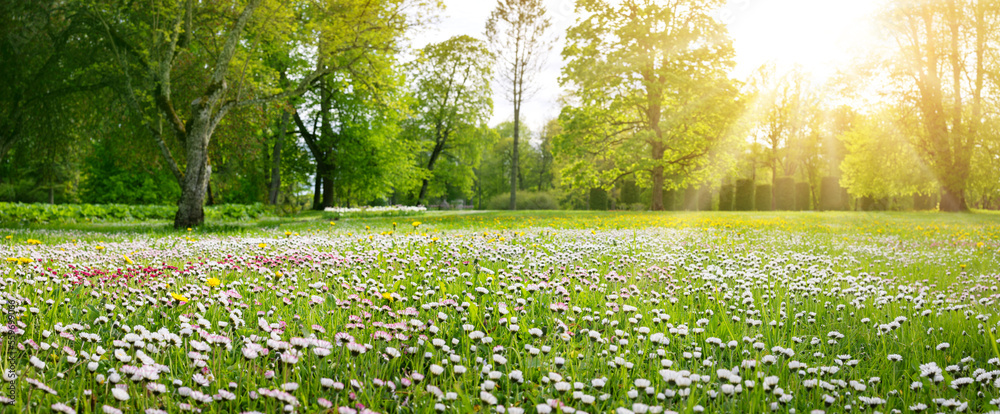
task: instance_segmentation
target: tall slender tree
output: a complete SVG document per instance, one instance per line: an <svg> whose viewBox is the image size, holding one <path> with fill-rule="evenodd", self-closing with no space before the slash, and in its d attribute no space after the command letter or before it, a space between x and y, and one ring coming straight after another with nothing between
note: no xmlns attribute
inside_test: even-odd
<svg viewBox="0 0 1000 414"><path fill-rule="evenodd" d="M477 166L480 146L475 142L481 134L480 128L484 128L493 109L490 85L492 71L489 63L491 56L482 41L466 36L457 36L443 42L429 45L422 49L411 69L415 82L413 117L406 122L407 133L428 147L427 158L420 158L428 175L423 179L418 196L419 203L426 203L430 183L434 176L434 168L441 157L467 158L470 166Z"/></svg>
<svg viewBox="0 0 1000 414"><path fill-rule="evenodd" d="M551 49L552 40L546 37L546 30L552 25L541 0L498 0L496 8L491 12L486 24L485 37L489 40L491 49L497 59L501 84L513 106L513 119L514 125L512 170L510 186L510 210L516 210L516 194L518 187L518 153L520 114L523 102L533 94L532 77L542 66L545 52Z"/></svg>

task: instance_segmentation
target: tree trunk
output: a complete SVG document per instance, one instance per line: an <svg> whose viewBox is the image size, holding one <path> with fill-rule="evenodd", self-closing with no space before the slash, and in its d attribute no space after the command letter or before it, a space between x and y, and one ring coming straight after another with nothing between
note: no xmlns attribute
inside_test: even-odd
<svg viewBox="0 0 1000 414"><path fill-rule="evenodd" d="M663 166L658 164L653 169L651 173L652 177L652 190L651 211L663 211L664 209L662 193L663 193L664 178L664 171ZM652 156L654 160L662 160L663 153L664 151L659 142L654 142L652 146Z"/></svg>
<svg viewBox="0 0 1000 414"><path fill-rule="evenodd" d="M427 167L428 172L432 172L436 162L443 150L447 138L446 136L437 140L437 142L434 147L430 156ZM429 185L429 178L424 178L418 198L418 204L422 204L426 205L426 196Z"/></svg>
<svg viewBox="0 0 1000 414"><path fill-rule="evenodd" d="M520 103L515 101L514 118L514 125L512 157L511 172L510 195L509 210L516 210L516 201L517 183L519 167L518 162L519 129L520 125L519 113L520 111Z"/></svg>
<svg viewBox="0 0 1000 414"><path fill-rule="evenodd" d="M964 191L950 188L946 185L943 185L941 191L940 203L939 207L940 211L949 212L967 212L969 209L965 196Z"/></svg>
<svg viewBox="0 0 1000 414"><path fill-rule="evenodd" d="M429 179L423 179L421 188L418 197L418 205L426 205L426 194L428 190L429 184Z"/></svg>
<svg viewBox="0 0 1000 414"><path fill-rule="evenodd" d="M333 207L335 203L334 200L335 195L334 192L334 181L331 176L333 168L329 166L324 167L323 187L322 208L326 208Z"/></svg>
<svg viewBox="0 0 1000 414"><path fill-rule="evenodd" d="M271 205L277 204L278 197L281 181L280 169L281 165L281 153L285 134L290 116L288 110L283 110L280 125L273 151L270 188L269 190L268 201Z"/></svg>
<svg viewBox="0 0 1000 414"><path fill-rule="evenodd" d="M323 177L325 173L322 162L317 161L314 189L313 206L311 207L315 210L323 210L322 201Z"/></svg>
<svg viewBox="0 0 1000 414"><path fill-rule="evenodd" d="M663 211L664 209L662 194L664 181L664 176L663 157L665 150L663 143L663 135L659 125L661 114L661 93L655 89L648 97L650 103L646 115L650 128L654 135L651 143L651 158L656 164L651 172L652 178L652 194L651 211Z"/></svg>
<svg viewBox="0 0 1000 414"><path fill-rule="evenodd" d="M191 132L187 138L186 153L187 167L182 182L182 192L174 222L174 229L186 228L204 224L204 204L210 171L207 162L207 151L208 141L211 133L207 119L203 119L193 125ZM203 113L206 118L209 114Z"/></svg>

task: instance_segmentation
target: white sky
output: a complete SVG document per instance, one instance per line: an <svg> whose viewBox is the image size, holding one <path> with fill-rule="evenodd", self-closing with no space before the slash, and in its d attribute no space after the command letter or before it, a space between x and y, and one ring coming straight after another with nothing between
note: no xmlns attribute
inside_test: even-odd
<svg viewBox="0 0 1000 414"><path fill-rule="evenodd" d="M719 18L728 25L736 50L737 67L733 75L739 79L745 79L752 70L768 61L775 61L780 68L788 68L797 63L813 74L814 80L823 81L862 49L875 31L870 17L880 2L873 0L730 0L727 6L719 12ZM549 32L559 38L546 59L545 68L533 78L539 91L522 105L522 117L534 133L548 120L557 117L560 109L558 101L561 91L558 82L562 62L560 54L566 29L575 22L574 0L544 0L552 25ZM496 3L492 0L445 0L446 8L439 24L413 39L413 47L420 48L429 43L442 41L453 36L465 34L482 39L486 19ZM494 81L494 110L490 125L512 119L514 110Z"/></svg>

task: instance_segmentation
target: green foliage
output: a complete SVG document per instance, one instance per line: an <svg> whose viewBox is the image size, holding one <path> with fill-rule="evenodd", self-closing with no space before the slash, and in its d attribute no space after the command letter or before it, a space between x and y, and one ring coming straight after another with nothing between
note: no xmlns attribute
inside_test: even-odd
<svg viewBox="0 0 1000 414"><path fill-rule="evenodd" d="M915 194L913 197L913 205L915 210L934 210L937 206L937 201L935 195L929 194Z"/></svg>
<svg viewBox="0 0 1000 414"><path fill-rule="evenodd" d="M790 177L781 177L774 180L774 204L775 210L784 211L796 210L796 190L794 178Z"/></svg>
<svg viewBox="0 0 1000 414"><path fill-rule="evenodd" d="M519 192L516 201L516 210L556 210L560 208L559 201L559 193L552 191L545 192L527 191ZM491 210L509 210L510 193L502 193L491 197L486 207Z"/></svg>
<svg viewBox="0 0 1000 414"><path fill-rule="evenodd" d="M836 177L823 177L821 182L820 197L820 210L829 211L842 210L846 208L847 200L842 198L842 194L843 192Z"/></svg>
<svg viewBox="0 0 1000 414"><path fill-rule="evenodd" d="M734 205L734 211L750 211L754 210L755 198L755 184L753 180L745 179L741 179L736 182Z"/></svg>
<svg viewBox="0 0 1000 414"><path fill-rule="evenodd" d="M717 0L688 1L682 5L630 0L615 2L599 0L579 0L576 8L586 16L569 29L562 55L566 61L560 82L573 92L572 104L563 108L559 118L563 129L555 144L555 153L565 164L562 170L564 185L587 188L601 186L608 189L619 176L635 173L641 187L652 187L653 194L661 194L664 177L675 177L673 184L681 187L705 179L713 163L717 166L725 159L715 153L725 149L733 138L730 129L741 111L736 84L726 73L732 68L734 52L724 25L711 15L724 2Z"/></svg>
<svg viewBox="0 0 1000 414"><path fill-rule="evenodd" d="M483 147L480 143L493 106L490 80L493 76L491 65L492 56L482 41L464 35L453 37L441 43L430 44L420 51L416 60L410 64L409 71L414 78L412 116L404 121L404 133L412 140L418 143L420 149L417 164L426 178L418 198L435 197L445 192L449 186L457 189L460 194L471 195L474 171L479 165ZM445 168L434 169L443 163Z"/></svg>
<svg viewBox="0 0 1000 414"><path fill-rule="evenodd" d="M620 197L621 203L628 205L638 203L639 199L639 190L634 180L626 180L621 184Z"/></svg>
<svg viewBox="0 0 1000 414"><path fill-rule="evenodd" d="M907 122L907 118L901 118L893 111L885 111L862 119L839 138L845 143L848 153L840 167L843 174L839 183L853 196L880 198L924 193L933 190L935 186L934 176L925 166L907 137L917 132L920 126L914 122Z"/></svg>
<svg viewBox="0 0 1000 414"><path fill-rule="evenodd" d="M174 177L165 169L156 169L148 170L128 157L119 157L120 148L116 148L109 138L101 141L94 147L94 151L86 160L84 167L84 176L80 189L82 202L94 204L135 204L148 205L152 204L165 205L176 201L180 195L180 189Z"/></svg>
<svg viewBox="0 0 1000 414"><path fill-rule="evenodd" d="M682 195L680 195L680 190L674 189L665 189L662 194L662 198L663 206L665 211L674 211L679 209L678 206L681 202Z"/></svg>
<svg viewBox="0 0 1000 414"><path fill-rule="evenodd" d="M711 211L713 202L713 194L711 187L707 186L702 186L698 188L697 201L697 206L699 211Z"/></svg>
<svg viewBox="0 0 1000 414"><path fill-rule="evenodd" d="M772 186L769 184L758 184L755 189L754 206L754 210L759 211L772 211Z"/></svg>
<svg viewBox="0 0 1000 414"><path fill-rule="evenodd" d="M811 188L809 184L810 183L800 182L795 184L795 210L802 211L810 210L811 200L810 193L811 195Z"/></svg>
<svg viewBox="0 0 1000 414"><path fill-rule="evenodd" d="M698 191L696 187L690 186L683 190L683 196L682 203L680 209L687 211L698 211Z"/></svg>
<svg viewBox="0 0 1000 414"><path fill-rule="evenodd" d="M724 184L720 187L719 198L719 211L730 211L734 210L735 193L734 192L734 185L730 184Z"/></svg>
<svg viewBox="0 0 1000 414"><path fill-rule="evenodd" d="M608 210L609 206L608 199L608 195L606 190L602 188L591 188L589 195L589 210Z"/></svg>
<svg viewBox="0 0 1000 414"><path fill-rule="evenodd" d="M0 223L24 224L37 223L115 222L124 221L163 220L173 220L177 206L153 205L94 204L36 204L0 202ZM208 219L219 220L250 220L257 219L269 213L269 209L261 203L247 205L220 205L206 207L205 214Z"/></svg>

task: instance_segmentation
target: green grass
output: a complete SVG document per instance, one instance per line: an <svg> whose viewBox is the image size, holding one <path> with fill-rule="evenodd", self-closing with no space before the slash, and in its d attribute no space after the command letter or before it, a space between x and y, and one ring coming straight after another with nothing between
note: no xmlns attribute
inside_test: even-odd
<svg viewBox="0 0 1000 414"><path fill-rule="evenodd" d="M358 404L377 412L435 412L438 403L448 412L486 411L491 400L479 392L492 385L497 404L534 411L539 403L593 413L650 406L680 412L764 412L813 411L907 411L918 403L935 411L951 411L933 401L938 398L968 404L967 412L998 410L1000 357L996 342L1000 220L996 214L870 213L640 213L546 211L465 213L431 212L415 217L328 219L319 213L251 223L213 222L189 231L174 231L165 223L39 226L0 229L0 257L31 258L31 263L4 262L4 293L31 304L14 312L24 325L19 344L29 340L26 353L16 353L6 340L0 359L22 376L14 383L17 412L50 412L54 403L65 403L81 413L101 412L104 404L136 413L154 407L177 413L185 402L206 412L279 412L284 404L272 397L250 395L294 381L295 412L323 412L320 399L358 410ZM233 346L209 343L199 332L143 352L171 370L155 381L122 379L130 398L119 402L111 395L108 369L123 370L112 352L121 347L135 366L141 365L134 346L122 348L127 326L183 334L182 314L208 333L229 337ZM355 356L345 346L331 345L329 356L319 357L309 345L298 363L283 363L258 322L259 311L267 324L285 324L280 340L313 337L336 344L339 331L372 348ZM55 325L78 323L101 338L96 343L59 337ZM235 398L202 404L180 394L184 386L212 395L226 388ZM728 397L719 374L739 366L740 392ZM683 370L710 378L686 387L665 380ZM273 350L252 360L243 356L244 339ZM921 376L920 365L934 362L943 370L940 383ZM93 373L79 354L94 353L99 345L107 350ZM205 368L194 366L188 353L207 345ZM984 375L981 381L953 389L952 380ZM31 377L58 391L51 396L26 382ZM148 382L162 383L168 392L158 396L144 389ZM559 392L549 373L557 374L574 389ZM471 338L463 324L493 339L489 344ZM215 377L206 387L195 384L194 373ZM347 385L343 390L321 386L323 377ZM386 341L372 336L380 331L407 336ZM890 332L879 329L899 317L907 319ZM670 344L652 343L653 333L663 333ZM431 385L458 398L438 399ZM860 397L886 400L870 409ZM513 370L522 371L523 384L509 378ZM634 384L649 380L652 396ZM65 345L79 356L74 363L62 349ZM38 369L27 359L33 356L47 363ZM604 388L593 387L592 379L607 378ZM794 356L783 356L776 347L794 349ZM864 391L855 390L849 381L864 382ZM805 363L807 368L789 369L791 361ZM406 388L416 373L426 378ZM185 304L172 299L171 293L187 297ZM432 374L432 364L444 368L441 375ZM764 390L768 376L779 382ZM406 331L384 325L406 323ZM394 382L395 391L375 381ZM227 290L243 298L222 298ZM442 338L449 350L431 343ZM549 307L564 302L564 313ZM507 363L493 363L494 353Z"/></svg>

